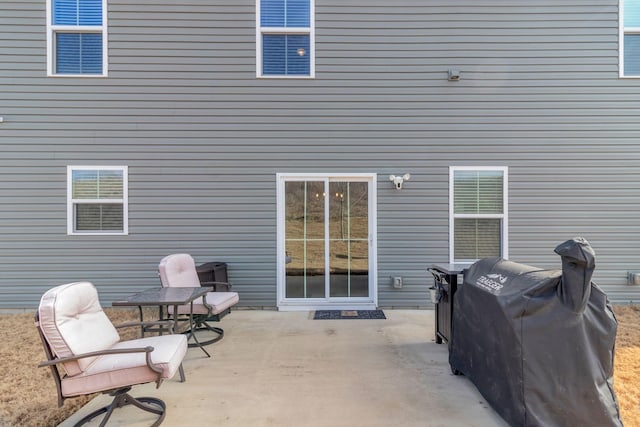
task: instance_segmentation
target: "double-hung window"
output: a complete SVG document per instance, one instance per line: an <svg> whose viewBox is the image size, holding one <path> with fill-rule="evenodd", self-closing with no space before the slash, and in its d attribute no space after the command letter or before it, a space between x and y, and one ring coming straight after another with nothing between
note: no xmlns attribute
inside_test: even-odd
<svg viewBox="0 0 640 427"><path fill-rule="evenodd" d="M507 214L507 167L450 167L450 262L455 263L473 262L479 259L489 257L508 257L507 240L508 219Z"/></svg>
<svg viewBox="0 0 640 427"><path fill-rule="evenodd" d="M640 77L640 0L620 0L620 44L620 77Z"/></svg>
<svg viewBox="0 0 640 427"><path fill-rule="evenodd" d="M121 235L128 234L128 171L126 166L67 166L67 202L68 234L114 234Z"/></svg>
<svg viewBox="0 0 640 427"><path fill-rule="evenodd" d="M256 36L257 56L257 77L314 77L315 72L314 61L315 57L314 38L314 0L257 0L257 32Z"/></svg>
<svg viewBox="0 0 640 427"><path fill-rule="evenodd" d="M47 75L52 76L107 76L107 41L106 0L47 0Z"/></svg>

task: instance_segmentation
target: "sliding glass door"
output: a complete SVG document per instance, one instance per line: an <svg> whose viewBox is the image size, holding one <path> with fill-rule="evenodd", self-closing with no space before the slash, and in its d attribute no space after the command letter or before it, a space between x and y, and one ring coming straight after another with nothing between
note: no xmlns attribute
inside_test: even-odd
<svg viewBox="0 0 640 427"><path fill-rule="evenodd" d="M339 305L355 307L359 304L371 304L375 302L375 277L373 270L375 249L372 245L375 221L372 215L375 200L372 196L374 176L292 175L279 175L279 202L278 206L279 254L279 306Z"/></svg>

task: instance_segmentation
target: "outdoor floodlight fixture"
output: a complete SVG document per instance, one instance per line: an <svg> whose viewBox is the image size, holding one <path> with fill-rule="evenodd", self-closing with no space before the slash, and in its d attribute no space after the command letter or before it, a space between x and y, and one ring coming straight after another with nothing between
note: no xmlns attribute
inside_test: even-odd
<svg viewBox="0 0 640 427"><path fill-rule="evenodd" d="M410 175L409 173L405 173L405 174L401 176L391 175L389 176L389 180L393 182L394 185L397 190L401 190L402 188L403 182L406 181L410 180Z"/></svg>

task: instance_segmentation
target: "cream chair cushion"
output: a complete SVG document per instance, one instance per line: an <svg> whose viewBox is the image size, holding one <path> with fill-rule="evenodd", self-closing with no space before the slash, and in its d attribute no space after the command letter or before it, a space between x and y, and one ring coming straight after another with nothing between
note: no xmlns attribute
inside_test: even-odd
<svg viewBox="0 0 640 427"><path fill-rule="evenodd" d="M62 392L64 396L82 395L104 390L107 384L109 389L156 381L158 375L147 367L145 353L125 354L100 356L81 374L71 377L65 377L62 381ZM174 376L187 352L187 339L185 335L178 334L149 337L116 343L110 349L137 348L143 348L151 345L154 349L151 355L152 363L162 369L162 378L167 379Z"/></svg>
<svg viewBox="0 0 640 427"><path fill-rule="evenodd" d="M201 285L198 277L194 259L190 254L173 254L167 256L162 259L159 265L159 271L161 282L163 287L197 287ZM215 315L223 312L239 302L239 294L235 292L208 292L204 298L207 304L213 308L210 313L207 307L203 304L202 299L198 299L193 302L193 314L206 314ZM178 306L178 314L189 314L190 310L189 305ZM173 314L173 308L171 305L168 309L170 314Z"/></svg>
<svg viewBox="0 0 640 427"><path fill-rule="evenodd" d="M39 317L42 330L54 353L59 357L68 357L73 355L108 349L121 340L116 329L103 311L100 305L97 292L93 284L89 282L75 282L50 289L42 296L39 308ZM63 366L68 375L76 375L84 371L96 358L84 358L77 361L66 362Z"/></svg>
<svg viewBox="0 0 640 427"><path fill-rule="evenodd" d="M197 273L194 259L188 254L173 254L167 256L162 259L159 265L159 270L162 286L167 287L197 287L201 286Z"/></svg>
<svg viewBox="0 0 640 427"><path fill-rule="evenodd" d="M193 304L193 314L207 314L216 315L228 309L239 302L239 295L235 292L209 292L204 297L207 304L213 308L209 314L208 308L203 304L201 299L195 300ZM188 305L178 306L178 314L189 314L190 308ZM169 312L173 314L173 307L169 307Z"/></svg>
<svg viewBox="0 0 640 427"><path fill-rule="evenodd" d="M125 341L121 341L118 332L101 308L95 286L88 282L76 282L51 288L43 296L38 310L41 329L53 352L59 357L67 357L95 351L153 347L150 357L152 364L161 371L161 379L171 378L179 368L187 351L187 337L181 334L149 337ZM145 351L134 353L101 355L64 363L64 368L67 374L61 381L62 395L67 397L114 389L158 380L158 374L147 365Z"/></svg>

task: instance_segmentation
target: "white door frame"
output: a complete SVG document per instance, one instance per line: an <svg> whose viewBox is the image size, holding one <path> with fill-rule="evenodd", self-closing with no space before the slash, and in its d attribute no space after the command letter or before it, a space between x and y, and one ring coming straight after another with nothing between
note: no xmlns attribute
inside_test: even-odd
<svg viewBox="0 0 640 427"><path fill-rule="evenodd" d="M373 173L276 173L277 195L277 306L280 311L307 311L319 309L334 309L338 310L357 309L377 309L378 298L377 267L377 174ZM367 182L369 191L368 204L369 248L369 298L341 298L331 297L308 299L285 298L286 273L285 250L285 219L284 215L285 193L285 181L336 181L338 180Z"/></svg>

